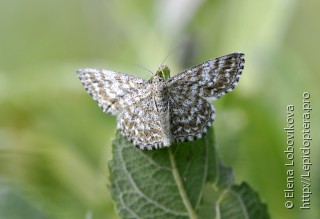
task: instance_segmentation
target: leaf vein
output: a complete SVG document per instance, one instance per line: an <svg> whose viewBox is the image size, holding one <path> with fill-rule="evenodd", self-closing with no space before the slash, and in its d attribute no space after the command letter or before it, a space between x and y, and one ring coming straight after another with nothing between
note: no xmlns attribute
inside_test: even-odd
<svg viewBox="0 0 320 219"><path fill-rule="evenodd" d="M150 161L148 162L160 168L171 172L172 170L169 168L165 166L162 166L158 163L153 160L149 157L145 155L143 151L141 151L141 155L148 161Z"/></svg>
<svg viewBox="0 0 320 219"><path fill-rule="evenodd" d="M172 172L178 188L180 195L188 213L189 218L192 219L196 219L197 217L197 216L193 208L192 207L185 190L183 185L182 180L179 173L178 168L177 170L175 159L171 148L169 148L168 151L172 168Z"/></svg>
<svg viewBox="0 0 320 219"><path fill-rule="evenodd" d="M186 213L178 211L173 210L168 208L157 202L153 200L144 193L143 193L135 182L127 168L126 163L123 159L122 152L120 158L121 158L121 162L122 162L124 166L124 170L126 174L127 175L129 180L133 187L139 195L157 207L165 211L166 212L179 216L186 216Z"/></svg>

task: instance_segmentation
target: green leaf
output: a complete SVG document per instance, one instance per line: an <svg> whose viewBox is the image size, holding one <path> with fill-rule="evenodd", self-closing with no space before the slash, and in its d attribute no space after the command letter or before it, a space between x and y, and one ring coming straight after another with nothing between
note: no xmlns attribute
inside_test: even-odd
<svg viewBox="0 0 320 219"><path fill-rule="evenodd" d="M215 207L217 211L217 218L227 218L234 219L232 218L243 219L250 219L248 218L266 219L270 218L267 211L267 206L261 203L259 199L258 194L251 189L248 184L244 183L240 185L235 185L228 189L223 191L221 195L216 203Z"/></svg>
<svg viewBox="0 0 320 219"><path fill-rule="evenodd" d="M224 214L224 209L230 210L237 209L234 205L232 209L228 209L229 201L224 199L229 196L225 196L230 189L235 190L232 170L224 165L218 158L214 145L213 131L211 128L206 136L196 141L184 143L175 144L168 148L150 151L145 151L138 149L124 138L117 131L116 138L113 142L113 157L109 164L110 172L111 192L117 208L119 215L122 219L133 218L150 218L155 219L172 218L176 219L193 218L215 218L217 214L215 204L219 204ZM239 190L239 195L247 195L246 191L242 194Z"/></svg>

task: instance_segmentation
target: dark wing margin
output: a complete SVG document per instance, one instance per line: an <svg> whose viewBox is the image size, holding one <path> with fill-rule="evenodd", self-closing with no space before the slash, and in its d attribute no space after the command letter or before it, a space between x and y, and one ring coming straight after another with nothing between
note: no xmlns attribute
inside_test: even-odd
<svg viewBox="0 0 320 219"><path fill-rule="evenodd" d="M168 84L169 88L173 95L178 95L183 93L187 93L190 95L198 95L205 98L209 101L219 98L225 94L233 90L237 84L242 73L244 66L245 61L243 53L233 53L221 57L209 60L198 65L190 68L176 75L168 80Z"/></svg>

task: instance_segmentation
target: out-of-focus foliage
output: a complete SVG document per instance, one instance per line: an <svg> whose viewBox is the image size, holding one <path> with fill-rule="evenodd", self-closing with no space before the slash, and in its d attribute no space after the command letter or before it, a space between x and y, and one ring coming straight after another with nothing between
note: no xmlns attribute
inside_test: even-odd
<svg viewBox="0 0 320 219"><path fill-rule="evenodd" d="M267 203L272 218L318 218L320 201L319 148L319 111L320 104L318 91L319 75L319 16L320 1L255 1L251 0L203 1L186 0L182 1L125 1L121 0L101 1L68 1L13 0L0 2L0 218L10 219L15 218L117 218L107 185L107 162L110 157L111 141L115 132L116 123L114 117L104 115L83 88L75 73L78 68L89 67L102 67L132 74L147 79L151 75L135 65L139 64L154 72L175 44L179 44L166 60L173 73L208 59L240 50L246 54L245 70L235 91L215 102L217 113L215 129L220 153L226 163L234 169L236 182L246 181L258 192L263 201ZM302 122L302 94L305 90L310 92L313 109L311 123L312 139L312 183L311 210L301 211L301 188L299 176L301 169L300 149ZM289 210L284 207L284 192L286 180L285 156L286 136L283 129L286 125L286 107L289 103L295 105L296 148L295 197L295 209Z"/></svg>

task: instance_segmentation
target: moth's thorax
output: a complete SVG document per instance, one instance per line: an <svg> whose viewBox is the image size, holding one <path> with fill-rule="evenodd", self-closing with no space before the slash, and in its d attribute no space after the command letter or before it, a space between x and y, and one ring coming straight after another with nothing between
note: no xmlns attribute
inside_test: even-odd
<svg viewBox="0 0 320 219"><path fill-rule="evenodd" d="M156 109L158 111L165 111L167 110L168 102L168 94L166 80L165 82L162 78L157 75L155 75L150 82L150 87L152 94L152 95L154 98Z"/></svg>
<svg viewBox="0 0 320 219"><path fill-rule="evenodd" d="M154 76L149 80L151 91L154 98L153 97L154 100L155 110L162 114L163 116L167 117L167 116L169 112L168 91L167 81L170 77L170 69L165 65L161 65ZM169 121L164 122L168 124Z"/></svg>
<svg viewBox="0 0 320 219"><path fill-rule="evenodd" d="M158 113L160 123L159 127L160 126L159 132L161 136L164 146L169 146L172 142L172 136L170 128L170 109L168 97L168 90L167 81L166 77L169 77L168 72L163 72L161 73L159 69L154 77L152 77L149 81L149 87L151 91L153 98L154 111ZM165 71L167 71L166 68Z"/></svg>

